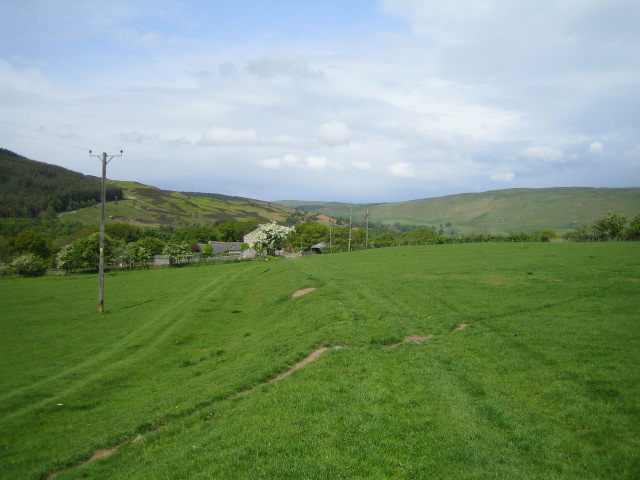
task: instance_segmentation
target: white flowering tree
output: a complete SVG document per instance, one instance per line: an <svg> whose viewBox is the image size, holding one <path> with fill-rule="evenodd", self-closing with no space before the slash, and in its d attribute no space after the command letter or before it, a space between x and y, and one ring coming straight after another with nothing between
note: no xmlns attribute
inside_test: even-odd
<svg viewBox="0 0 640 480"><path fill-rule="evenodd" d="M295 232L295 227L290 227L282 226L273 221L269 222L271 223L258 225L258 231L252 241L250 247L260 252L265 252L269 255L274 255L276 250L281 249L285 242L288 236Z"/></svg>

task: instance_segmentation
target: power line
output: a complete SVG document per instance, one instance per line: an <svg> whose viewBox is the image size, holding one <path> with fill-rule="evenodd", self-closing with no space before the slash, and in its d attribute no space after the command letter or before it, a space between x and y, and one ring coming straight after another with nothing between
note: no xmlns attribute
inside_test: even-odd
<svg viewBox="0 0 640 480"><path fill-rule="evenodd" d="M128 155L132 155L148 161L150 163L143 163L130 160L128 163L145 167L151 167L155 170L160 170L174 175L176 171L193 175L199 178L208 178L219 181L219 179L208 175L202 171L192 170L181 165L180 166L152 157L138 153L134 151L127 150ZM105 145L79 137L71 137L64 135L3 120L0 120L1 123L28 130L41 134L52 136L73 142L78 142L93 146L98 146L113 150L121 149ZM57 142L51 140L25 135L4 130L0 130L3 133L41 142L47 143L80 150L85 150L85 147ZM163 165L173 170L169 170L158 166Z"/></svg>

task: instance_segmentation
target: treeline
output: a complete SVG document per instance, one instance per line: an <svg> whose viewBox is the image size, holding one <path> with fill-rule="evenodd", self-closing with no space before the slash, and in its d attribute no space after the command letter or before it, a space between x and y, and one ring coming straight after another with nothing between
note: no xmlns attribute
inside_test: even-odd
<svg viewBox="0 0 640 480"><path fill-rule="evenodd" d="M51 206L34 218L0 218L0 274L41 275L48 268L60 268L72 272L79 269L96 271L98 264L98 227L60 221ZM324 243L321 250L326 253L395 246L471 242L507 242L550 241L560 237L553 230L499 235L495 234L440 235L436 227L419 227L406 231L399 231L392 227L373 224L373 228L340 226L329 226L313 222L295 224L294 230L287 238L284 246L292 252L309 252L315 244ZM174 257L193 253L192 245L212 241L230 242L242 240L245 235L258 227L256 219L236 222L230 221L209 225L142 227L116 222L106 224L106 263L123 268L149 265L155 255L164 254ZM640 240L640 215L629 222L627 216L609 212L605 216L589 224L581 224L573 231L562 236L565 240L579 241Z"/></svg>
<svg viewBox="0 0 640 480"><path fill-rule="evenodd" d="M27 159L5 149L0 149L0 217L25 218L37 218L41 213L49 208L56 212L61 212L89 206L101 201L101 182L99 178L91 177L56 166ZM107 201L123 198L124 194L121 188L107 184Z"/></svg>
<svg viewBox="0 0 640 480"><path fill-rule="evenodd" d="M529 233L496 234L482 233L442 235L442 227L428 226L387 225L373 223L368 230L361 224L352 223L352 229L342 225L331 227L314 223L295 225L295 233L288 238L286 246L294 251L308 251L318 243L325 243L324 252L336 252L393 246L456 243L489 242L546 242L558 239L570 241L595 241L640 240L640 215L629 222L627 215L608 212L605 216L593 222L587 222L579 225L576 229L561 236L552 230L541 230Z"/></svg>
<svg viewBox="0 0 640 480"><path fill-rule="evenodd" d="M53 210L49 207L36 218L0 218L0 274L17 273L27 275L40 275L48 268L61 268L71 271L79 269L98 269L98 226L84 226L78 222L61 222ZM246 234L254 230L259 223L255 220L245 220L236 222L227 221L211 225L191 225L180 227L169 226L151 227L140 227L123 223L107 223L105 228L106 238L105 251L108 263L127 266L146 264L152 260L154 255L163 254L177 255L191 253L191 245L211 241L232 242L241 241Z"/></svg>

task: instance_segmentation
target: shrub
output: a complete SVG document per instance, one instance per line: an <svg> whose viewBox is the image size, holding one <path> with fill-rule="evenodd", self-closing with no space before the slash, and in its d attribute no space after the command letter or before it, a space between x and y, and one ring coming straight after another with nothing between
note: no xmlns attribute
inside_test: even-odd
<svg viewBox="0 0 640 480"><path fill-rule="evenodd" d="M45 273L47 266L45 260L40 257L33 254L25 254L13 260L11 267L15 272L21 275L33 277L42 275Z"/></svg>
<svg viewBox="0 0 640 480"><path fill-rule="evenodd" d="M9 265L2 263L0 263L0 276L4 276L9 275L9 274L11 271L11 269Z"/></svg>

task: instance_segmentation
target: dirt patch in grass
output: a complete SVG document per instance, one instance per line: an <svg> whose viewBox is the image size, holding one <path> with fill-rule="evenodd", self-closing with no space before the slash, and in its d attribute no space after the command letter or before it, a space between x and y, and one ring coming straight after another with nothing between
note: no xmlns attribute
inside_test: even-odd
<svg viewBox="0 0 640 480"><path fill-rule="evenodd" d="M380 346L383 349L389 349L394 348L404 343L417 343L419 344L425 342L425 341L435 337L434 333L429 335L423 336L414 335L405 337L401 342L393 344L385 345ZM452 331L448 334L451 335L458 331L464 330L470 324L462 323Z"/></svg>
<svg viewBox="0 0 640 480"><path fill-rule="evenodd" d="M389 349L394 348L399 345L403 343L417 343L419 344L434 337L434 334L430 334L425 336L420 336L414 335L405 337L401 342L394 344L384 345L380 348L384 349Z"/></svg>
<svg viewBox="0 0 640 480"><path fill-rule="evenodd" d="M317 287L312 287L303 289L297 291L292 294L292 298L296 298L303 295L311 292L317 289L315 288Z"/></svg>
<svg viewBox="0 0 640 480"><path fill-rule="evenodd" d="M115 446L108 449L97 449L94 453L90 458L79 464L64 471L67 471L79 468L87 465L99 459L106 458L113 454L119 448L120 444ZM56 477L60 472L55 472L50 474L47 478L47 480L50 480Z"/></svg>
<svg viewBox="0 0 640 480"><path fill-rule="evenodd" d="M456 332L459 331L463 330L469 326L469 324L463 323L454 329L450 334L451 335Z"/></svg>
<svg viewBox="0 0 640 480"><path fill-rule="evenodd" d="M240 397L248 393L261 386L275 382L282 379L319 358L325 351L332 349L337 349L344 348L341 346L336 346L332 347L324 347L317 349L304 359L290 367L288 370L256 386L237 393L232 398Z"/></svg>

